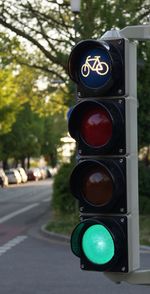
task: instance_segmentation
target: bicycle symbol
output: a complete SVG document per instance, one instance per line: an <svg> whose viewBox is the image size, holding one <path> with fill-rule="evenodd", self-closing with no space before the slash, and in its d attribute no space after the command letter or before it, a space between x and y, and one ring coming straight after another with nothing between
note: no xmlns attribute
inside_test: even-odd
<svg viewBox="0 0 150 294"><path fill-rule="evenodd" d="M101 57L100 56L96 56L92 57L91 56L87 56L85 63L82 65L81 69L81 73L83 76L84 77L88 77L88 76L90 73L90 71L95 71L97 74L102 75L106 75L108 73L109 69L109 67L107 63L100 60Z"/></svg>

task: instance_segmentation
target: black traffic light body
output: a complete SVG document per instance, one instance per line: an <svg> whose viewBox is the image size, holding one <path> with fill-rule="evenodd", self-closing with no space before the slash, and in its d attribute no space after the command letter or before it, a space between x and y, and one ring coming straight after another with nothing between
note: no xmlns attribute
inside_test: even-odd
<svg viewBox="0 0 150 294"><path fill-rule="evenodd" d="M105 216L83 217L83 220L74 230L71 237L71 247L72 251L76 256L80 258L81 269L92 271L99 271L122 272L128 272L129 268L128 259L128 241L126 237L128 224L127 223L127 217L115 216L112 217L108 215L107 217ZM103 229L106 230L112 239L112 242L108 238L109 235L107 235L108 244L107 253L103 254L103 251L100 256L95 254L95 259L92 263L90 259L93 259L92 252L86 251L86 248L84 244L88 238L90 242L91 240L91 245L93 245L95 241L90 239L90 235L88 232L88 236L85 235L88 231L88 229L94 228L95 225L99 231ZM112 243L114 247L112 249ZM114 250L114 253L111 251ZM82 238L86 238L85 240Z"/></svg>
<svg viewBox="0 0 150 294"><path fill-rule="evenodd" d="M77 88L78 96L83 98L88 97L101 97L104 93L105 97L115 96L116 97L125 95L125 39L118 39L116 40L110 40L100 42L95 40L88 40L79 42L71 52L68 65L70 78L77 84ZM92 76L90 75L92 71Z"/></svg>
<svg viewBox="0 0 150 294"><path fill-rule="evenodd" d="M118 214L123 213L127 213L127 203L126 186L127 182L126 177L126 160L121 159L117 158L105 158L101 159L88 159L80 160L78 164L73 171L70 178L70 185L72 194L78 199L80 211L83 213L114 213Z"/></svg>
<svg viewBox="0 0 150 294"><path fill-rule="evenodd" d="M109 99L101 98L99 99L85 99L80 102L76 105L72 111L69 121L69 131L71 136L77 141L79 153L83 156L88 155L101 155L108 154L112 155L125 154L126 152L126 148L125 139L126 141L125 132L125 99Z"/></svg>
<svg viewBox="0 0 150 294"><path fill-rule="evenodd" d="M139 265L138 254L139 247L138 238L138 222L137 153L137 132L136 117L137 105L136 94L132 88L136 89L136 75L134 76L134 70L130 65L134 52L130 45L128 40L122 38L107 39L105 40L88 40L80 42L74 47L70 55L68 63L68 69L70 77L77 85L77 97L76 104L70 114L68 125L70 135L77 141L77 164L72 173L70 179L70 186L72 194L79 202L79 206L81 223L74 229L71 239L71 246L73 253L80 258L81 268L87 270L127 273L137 269Z"/></svg>

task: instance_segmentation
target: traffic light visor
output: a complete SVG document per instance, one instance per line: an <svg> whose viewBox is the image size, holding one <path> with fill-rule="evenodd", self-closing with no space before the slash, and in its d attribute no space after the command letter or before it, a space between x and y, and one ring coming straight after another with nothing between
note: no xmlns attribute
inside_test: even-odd
<svg viewBox="0 0 150 294"><path fill-rule="evenodd" d="M80 257L81 253L80 242L79 244L80 237L80 233L81 235L82 230L85 225L84 223L79 223L75 228L73 232L72 231L71 240L71 247L72 251L76 256Z"/></svg>

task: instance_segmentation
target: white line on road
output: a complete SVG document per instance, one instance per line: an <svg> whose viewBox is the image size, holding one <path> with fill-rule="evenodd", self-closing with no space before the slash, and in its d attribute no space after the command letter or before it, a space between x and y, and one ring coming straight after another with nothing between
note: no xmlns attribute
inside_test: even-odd
<svg viewBox="0 0 150 294"><path fill-rule="evenodd" d="M43 200L42 202L50 202L50 197L48 198Z"/></svg>
<svg viewBox="0 0 150 294"><path fill-rule="evenodd" d="M39 203L34 203L36 204L29 205L23 208L13 212L5 216L0 218L0 224L5 222L10 219L18 215L31 209L35 207L39 206Z"/></svg>
<svg viewBox="0 0 150 294"><path fill-rule="evenodd" d="M13 247L17 245L23 241L28 237L24 235L21 236L18 236L8 242L2 246L0 246L0 256L5 253Z"/></svg>

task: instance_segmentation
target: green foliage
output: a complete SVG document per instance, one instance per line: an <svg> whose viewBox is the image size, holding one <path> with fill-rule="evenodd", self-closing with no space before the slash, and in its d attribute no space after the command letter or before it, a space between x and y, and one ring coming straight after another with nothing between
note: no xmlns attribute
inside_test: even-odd
<svg viewBox="0 0 150 294"><path fill-rule="evenodd" d="M4 29L9 29L27 40L30 44L34 46L34 53L25 54L25 52L13 52L13 55L18 62L29 65L43 71L50 78L54 80L58 79L64 81L67 79L67 58L71 48L75 43L75 34L73 34L75 23L69 0L58 1L48 0L43 0L39 1L35 0L30 1L24 0L14 0L12 5L12 0L0 0L0 24L6 28ZM105 31L115 27L120 29L127 25L141 24L146 22L146 18L150 12L149 6L146 1L136 0L116 0L112 1L106 0L81 0L81 9L79 15L76 19L77 37L79 40L92 37L95 38L100 37ZM34 20L34 28L33 25L33 18Z"/></svg>
<svg viewBox="0 0 150 294"><path fill-rule="evenodd" d="M140 214L150 214L150 167L144 166L146 165L142 162L140 162L139 165L139 190L140 206Z"/></svg>
<svg viewBox="0 0 150 294"><path fill-rule="evenodd" d="M56 176L55 175L53 190L53 196L52 205L54 209L60 213L71 213L75 212L76 204L75 199L70 192L69 185L69 177L73 169L74 164L75 166L74 158L73 158L71 163L64 163L60 168Z"/></svg>
<svg viewBox="0 0 150 294"><path fill-rule="evenodd" d="M0 134L2 134L6 133L10 130L12 125L15 121L15 119L16 115L20 108L21 103L20 102L18 98L18 86L16 82L15 83L15 78L12 73L12 69L1 69L0 74Z"/></svg>
<svg viewBox="0 0 150 294"><path fill-rule="evenodd" d="M17 65L13 54L19 53L25 55L26 51L22 49L19 41L15 38L10 39L5 33L0 33L0 58L1 62L0 81L0 160L6 160L11 157L17 160L24 159L27 157L44 155L50 164L56 165L57 159L57 147L60 142L60 138L66 130L65 114L66 108L63 102L65 94L57 86L57 91L53 92L54 90L49 88L44 90L39 89L39 83L43 87L42 82L46 84L46 82L38 71L30 67Z"/></svg>
<svg viewBox="0 0 150 294"><path fill-rule="evenodd" d="M146 197L140 195L139 202L139 209L140 215L144 215L148 214L146 215L150 214L150 199Z"/></svg>
<svg viewBox="0 0 150 294"><path fill-rule="evenodd" d="M148 213L149 214L142 216L144 215L140 216L140 244L145 245L149 245L150 247L150 214Z"/></svg>
<svg viewBox="0 0 150 294"><path fill-rule="evenodd" d="M15 61L13 57L14 54L18 54L16 53L21 50L21 48L19 40L15 37L10 38L10 35L5 32L0 32L0 67L2 69L8 68L7 69L10 67L11 64L11 67L15 65Z"/></svg>
<svg viewBox="0 0 150 294"><path fill-rule="evenodd" d="M63 213L63 216L62 214L54 213L51 220L50 221L46 227L47 230L52 232L59 233L66 235L70 235L75 227L79 221L79 216L74 213L69 214Z"/></svg>
<svg viewBox="0 0 150 294"><path fill-rule="evenodd" d="M61 1L45 0L38 1L34 0L30 1L24 0L19 1L14 0L12 5L12 0L0 0L0 21L1 27L4 27L5 31L10 30L17 35L13 38L12 35L0 32L0 55L1 67L0 80L0 134L3 135L9 132L9 139L7 145L10 144L10 135L13 124L13 133L17 126L16 117L25 103L29 102L31 106L31 110L35 112L40 116L46 117L44 134L40 133L45 139L37 139L43 147L38 146L37 151L41 150L45 156L53 157L59 142L59 138L65 130L63 114L66 110L64 104L70 106L74 101L74 86L67 75L67 59L72 47L76 43L74 31L75 27L75 20L70 7L70 0ZM77 39L98 38L106 31L112 28L117 28L121 29L127 25L141 24L146 23L146 19L150 12L150 7L147 1L135 0L131 1L127 0L116 0L112 1L106 0L82 0L80 14L76 18ZM149 144L150 140L150 133L148 129L150 122L150 95L149 86L150 68L149 64L150 56L150 44L147 42L143 43L139 42L138 58L145 64L139 67L138 76L139 121L139 148ZM46 90L40 92L36 83L40 79L47 82ZM8 156L4 153L0 141L0 156ZM20 153L16 147L13 151L15 155ZM11 139L16 140L12 132ZM22 43L23 38L27 41ZM27 64L29 67L22 66ZM34 154L35 148L32 149ZM60 116L57 115L59 111Z"/></svg>
<svg viewBox="0 0 150 294"><path fill-rule="evenodd" d="M40 155L43 131L43 122L41 118L35 113L31 111L29 104L25 104L22 109L18 114L16 117L16 120L12 127L12 128L11 132L1 136L2 155L2 159L7 159L10 157L17 159L25 158L28 156L38 156Z"/></svg>
<svg viewBox="0 0 150 294"><path fill-rule="evenodd" d="M64 113L62 112L56 114L55 112L55 114L44 117L44 131L43 135L44 137L42 147L42 151L41 151L44 156L49 164L53 166L55 166L57 163L57 149L60 145L61 144L60 139L65 133L67 128L66 121L64 117Z"/></svg>
<svg viewBox="0 0 150 294"><path fill-rule="evenodd" d="M143 62L142 63L141 68L139 65L138 76L138 98L139 102L138 115L138 122L139 130L138 128L139 140L139 146L140 148L150 144L150 133L148 129L150 125L150 93L149 89L150 77L150 61L149 63L150 57L150 42L146 42L148 43L142 43L138 51L139 60Z"/></svg>

